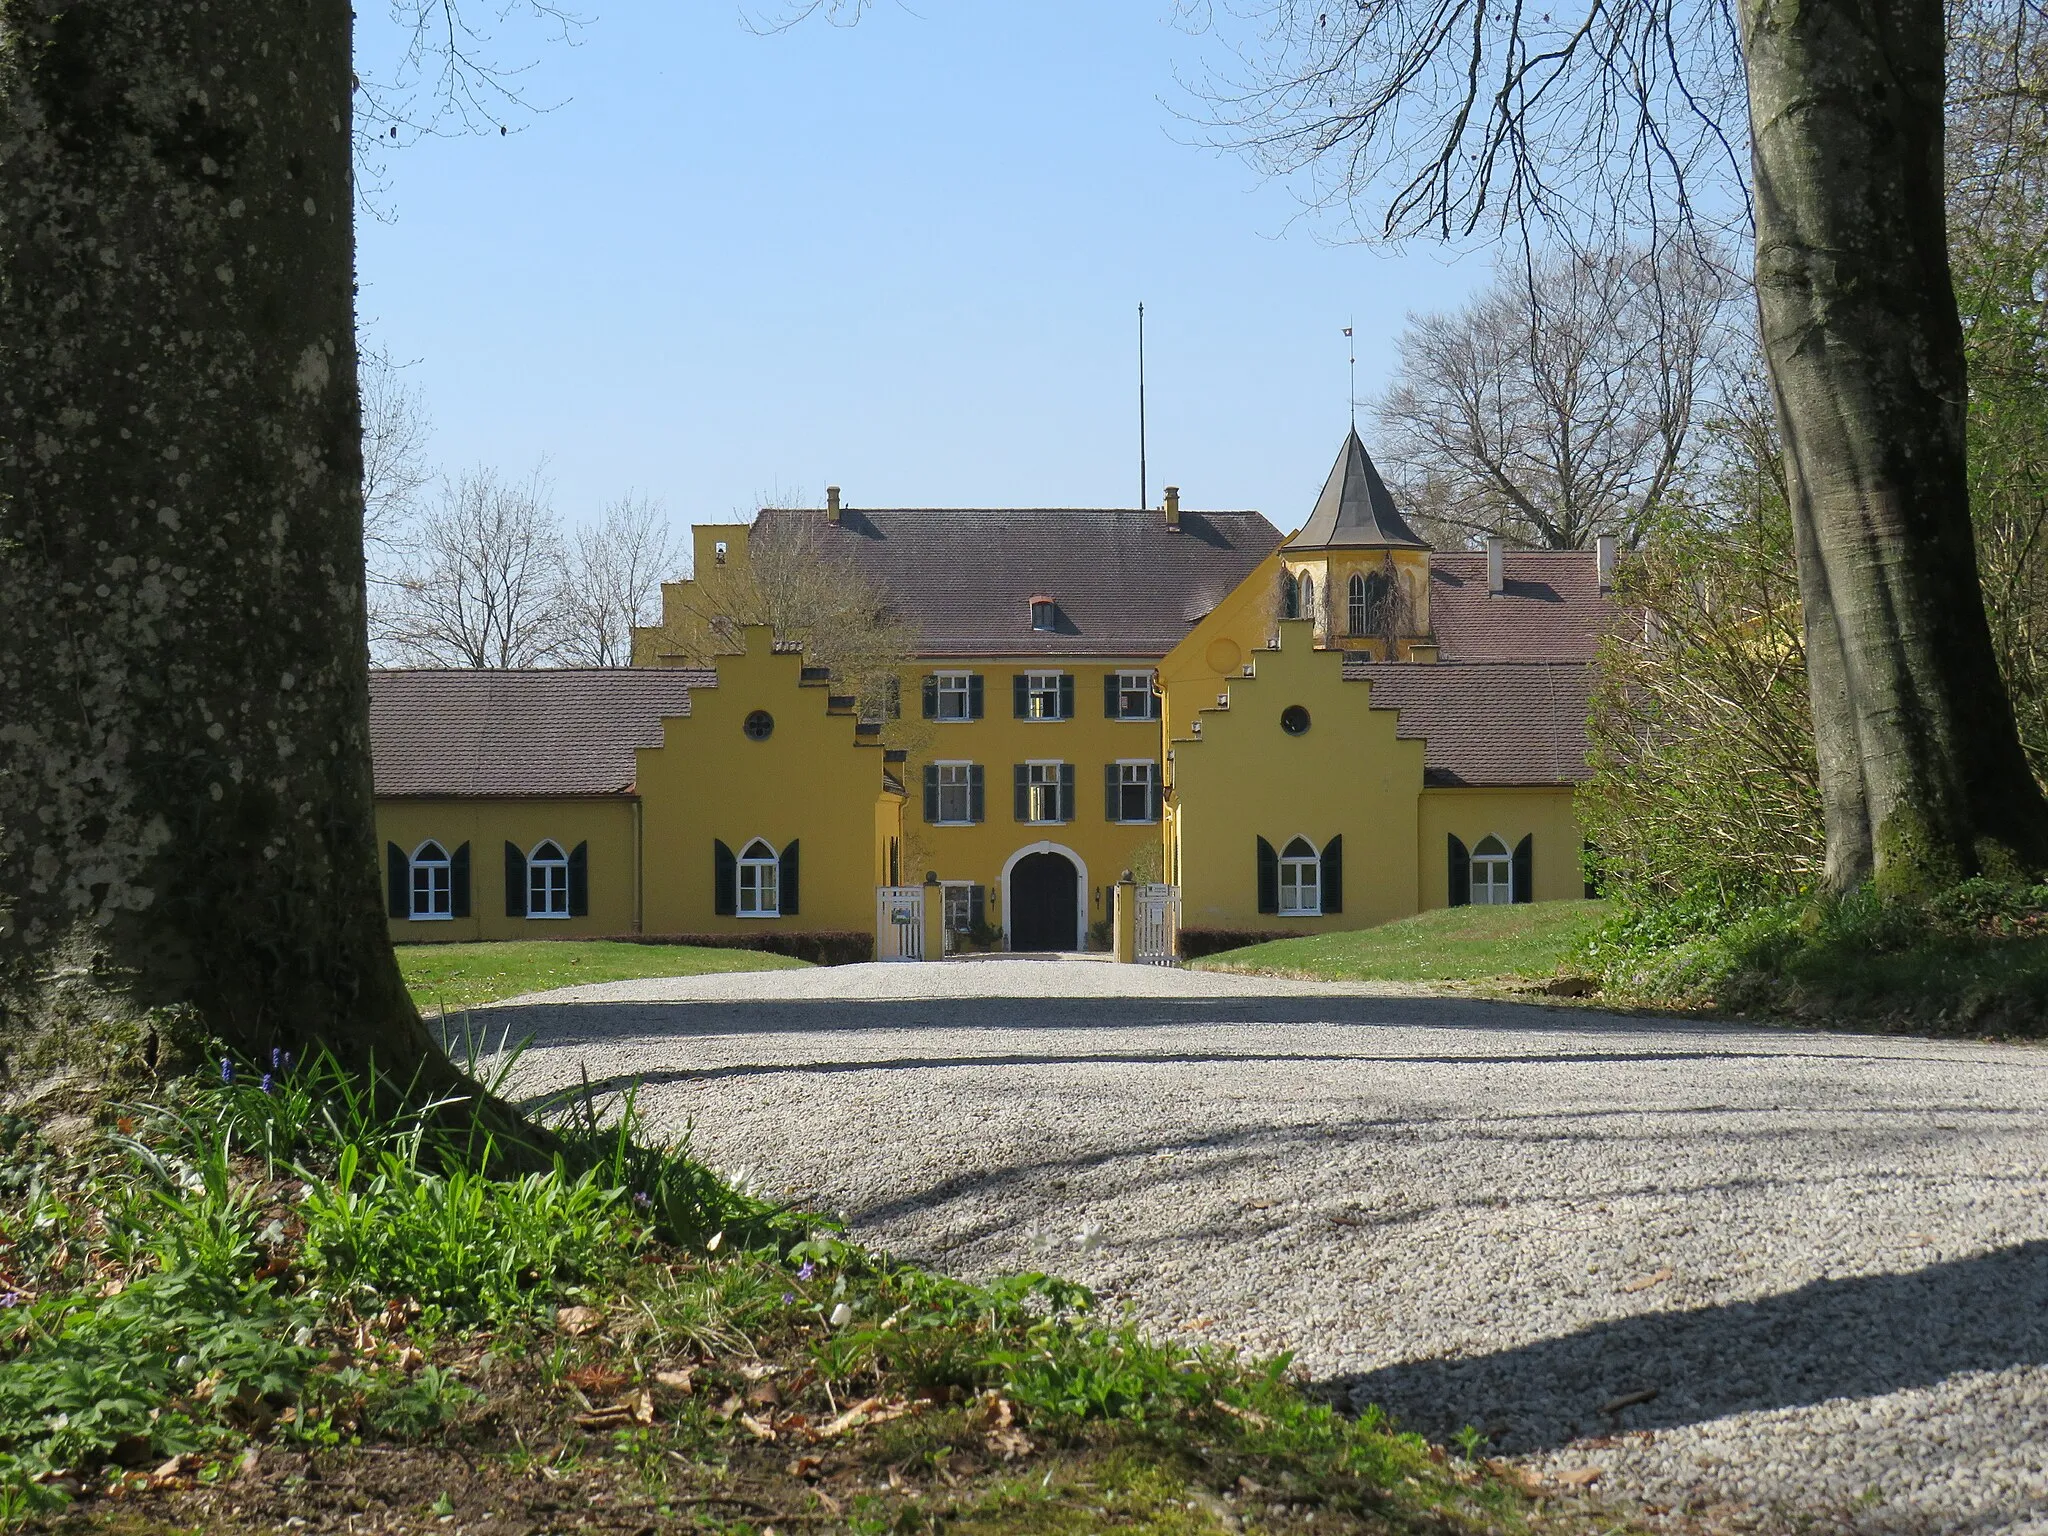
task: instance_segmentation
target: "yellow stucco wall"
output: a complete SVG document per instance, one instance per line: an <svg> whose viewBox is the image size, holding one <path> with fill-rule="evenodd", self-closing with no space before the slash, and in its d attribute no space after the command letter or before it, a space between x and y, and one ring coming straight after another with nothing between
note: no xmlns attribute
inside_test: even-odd
<svg viewBox="0 0 2048 1536"><path fill-rule="evenodd" d="M1342 652L1312 649L1308 620L1278 621L1280 649L1255 651L1246 656L1256 675L1228 680L1229 707L1218 708L1213 692L1183 732L1175 716L1172 837L1186 927L1317 932L1370 926L1413 913L1417 903L1417 821L1423 769L1423 743L1396 739L1394 712L1368 710L1366 687L1342 681ZM1257 838L1263 836L1278 851L1299 834L1321 849L1339 833L1344 837L1344 889L1342 914L1311 917L1257 912ZM1298 737L1281 730L1280 714L1294 704L1309 710L1310 728Z"/></svg>
<svg viewBox="0 0 2048 1536"><path fill-rule="evenodd" d="M989 925L1007 932L1006 868L1022 853L1050 846L1078 861L1086 892L1083 923L1108 921L1112 886L1143 846L1159 842L1158 824L1110 822L1106 814L1105 766L1115 761L1147 761L1164 771L1160 721L1107 719L1104 678L1119 671L1153 673L1157 662L1152 658L1003 660L926 658L904 674L902 693L906 712L920 712L923 678L934 671L971 672L983 679L984 719L927 722L927 740L904 767L904 883L918 883L932 870L945 882L965 881L986 887ZM985 818L975 825L933 825L924 818L924 766L939 762L979 763L985 774ZM1035 761L1065 762L1074 765L1074 818L1058 825L1020 822L1014 816L1014 765ZM1018 720L1014 713L1014 677L1029 672L1062 672L1074 678L1074 717L1066 720Z"/></svg>
<svg viewBox="0 0 2048 1536"><path fill-rule="evenodd" d="M1429 550L1341 549L1292 552L1284 544L1276 554L1292 579L1311 577L1315 585L1314 613L1302 615L1315 621L1318 642L1372 653L1384 660L1382 641L1348 635L1348 585L1351 575L1369 576L1384 569L1390 557L1407 606L1406 636L1426 636L1430 631L1429 602ZM1409 659L1410 649L1404 644L1400 659Z"/></svg>
<svg viewBox="0 0 2048 1536"><path fill-rule="evenodd" d="M878 870L877 800L883 795L883 749L860 743L852 715L828 712L828 688L800 684L801 655L774 652L769 629L756 625L745 630L746 654L719 659L717 687L692 691L690 717L665 721L663 746L638 751L637 783L643 801L644 931L651 933L872 931ZM714 842L721 839L737 855L757 836L780 853L792 839L800 842L798 914L755 919L714 913ZM766 740L750 740L741 725L754 710L767 710L775 724Z"/></svg>
<svg viewBox="0 0 2048 1536"><path fill-rule="evenodd" d="M529 799L382 798L376 805L381 870L387 846L394 843L408 856L430 838L451 854L468 842L471 854L471 915L466 919L392 919L388 924L395 943L623 935L633 932L635 912L634 805L628 797ZM528 854L545 839L555 840L567 854L578 844L588 842L589 912L584 918L507 918L503 849L508 840Z"/></svg>
<svg viewBox="0 0 2048 1536"><path fill-rule="evenodd" d="M1448 904L1448 836L1457 835L1468 851L1489 834L1498 836L1511 853L1525 835L1531 837L1534 900L1543 901L1583 898L1584 880L1581 852L1583 835L1576 819L1570 787L1427 789L1421 796L1418 861L1423 908L1436 908Z"/></svg>

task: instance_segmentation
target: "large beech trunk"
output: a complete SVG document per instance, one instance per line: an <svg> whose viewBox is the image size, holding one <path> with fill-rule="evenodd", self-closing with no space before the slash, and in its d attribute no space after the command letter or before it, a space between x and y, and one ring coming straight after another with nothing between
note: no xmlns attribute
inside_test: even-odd
<svg viewBox="0 0 2048 1536"><path fill-rule="evenodd" d="M252 1056L324 1042L347 1062L453 1089L461 1082L409 1003L387 939L375 853L368 734L352 226L349 0L192 4L153 0L0 0L0 886L0 1044L15 1072L56 1061L103 1070L190 1058L210 1036Z"/></svg>
<svg viewBox="0 0 2048 1536"><path fill-rule="evenodd" d="M1948 267L1942 162L1944 37L1942 0L1741 0L1753 141L1758 287L1764 340L1783 436L1798 549L1832 887L1842 890L1875 873L1882 888L1922 892L1978 872L2013 877L2048 868L2048 809L2028 770L1991 646L1978 577L1965 474L1965 360Z"/></svg>

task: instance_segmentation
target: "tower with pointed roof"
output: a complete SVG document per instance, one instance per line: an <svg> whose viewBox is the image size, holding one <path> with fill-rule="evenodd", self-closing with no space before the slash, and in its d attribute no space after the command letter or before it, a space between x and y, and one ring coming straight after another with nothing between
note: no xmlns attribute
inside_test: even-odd
<svg viewBox="0 0 2048 1536"><path fill-rule="evenodd" d="M1351 428L1307 522L1280 547L1282 574L1278 605L1283 616L1310 620L1318 647L1355 651L1379 660L1435 660L1428 608L1431 546L1405 521L1357 432Z"/></svg>

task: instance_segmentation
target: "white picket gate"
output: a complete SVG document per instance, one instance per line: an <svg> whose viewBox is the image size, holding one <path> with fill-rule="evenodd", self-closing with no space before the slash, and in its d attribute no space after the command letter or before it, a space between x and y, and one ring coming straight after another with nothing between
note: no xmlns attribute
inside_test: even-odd
<svg viewBox="0 0 2048 1536"><path fill-rule="evenodd" d="M1177 887L1163 884L1144 884L1137 887L1135 893L1136 922L1135 959L1140 964L1176 966L1180 963L1177 951L1180 922L1180 893Z"/></svg>
<svg viewBox="0 0 2048 1536"><path fill-rule="evenodd" d="M925 886L907 886L877 887L876 956L877 961L920 961L924 959L924 916Z"/></svg>

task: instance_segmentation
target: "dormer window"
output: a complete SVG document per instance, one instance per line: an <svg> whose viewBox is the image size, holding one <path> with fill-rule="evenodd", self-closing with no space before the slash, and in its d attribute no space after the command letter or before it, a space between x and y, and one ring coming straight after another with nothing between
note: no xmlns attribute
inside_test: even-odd
<svg viewBox="0 0 2048 1536"><path fill-rule="evenodd" d="M1057 605L1052 597L1041 594L1032 597L1030 601L1031 626L1034 631L1050 633L1056 630Z"/></svg>

